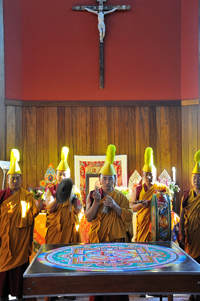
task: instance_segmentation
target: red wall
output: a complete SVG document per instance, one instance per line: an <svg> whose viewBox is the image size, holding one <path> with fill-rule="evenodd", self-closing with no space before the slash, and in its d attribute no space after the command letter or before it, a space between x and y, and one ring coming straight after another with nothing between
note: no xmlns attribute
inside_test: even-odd
<svg viewBox="0 0 200 301"><path fill-rule="evenodd" d="M20 1L12 1L8 0L3 2L4 8L4 40L5 50L4 54L5 60L5 94L6 98L13 99L22 99L22 79L23 75L22 70L22 35L21 18Z"/></svg>
<svg viewBox="0 0 200 301"><path fill-rule="evenodd" d="M39 100L170 100L191 99L199 97L198 84L198 0L189 1L185 0L107 0L106 5L126 4L131 6L131 10L111 13L105 16L106 34L104 41L104 49L105 87L102 91L99 87L99 41L97 25L97 15L83 11L72 11L72 5L96 5L96 0L5 0L4 6L5 54L6 99Z"/></svg>
<svg viewBox="0 0 200 301"><path fill-rule="evenodd" d="M199 82L199 49L198 45L199 25L199 20L197 17L197 13L199 10L199 1L194 1L182 0L182 5L181 40L181 98L184 99L199 98L198 94ZM194 12L196 13L194 18Z"/></svg>

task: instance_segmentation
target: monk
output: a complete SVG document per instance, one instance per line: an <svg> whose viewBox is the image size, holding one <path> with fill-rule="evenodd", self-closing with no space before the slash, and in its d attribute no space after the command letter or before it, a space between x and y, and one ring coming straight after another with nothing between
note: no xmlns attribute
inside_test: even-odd
<svg viewBox="0 0 200 301"><path fill-rule="evenodd" d="M180 242L180 246L195 260L200 264L200 150L196 152L196 153L194 158L196 162L195 166L192 172L192 176L191 180L193 189L188 190L184 191L184 193L181 202L180 230L181 232ZM200 300L200 296L191 295L189 299L191 301L196 300Z"/></svg>
<svg viewBox="0 0 200 301"><path fill-rule="evenodd" d="M47 186L45 200L47 211L47 231L45 239L46 244L71 243L81 243L80 235L79 222L78 215L82 207L82 204L80 200L80 193L77 188L73 186L74 197L72 202L73 204L71 208L70 205L69 199L63 204L58 204L56 197L56 191L58 186L64 178L70 178L70 171L69 167L67 163L67 158L69 150L67 147L63 147L61 153L61 161L58 166L56 171L57 183L56 185Z"/></svg>
<svg viewBox="0 0 200 301"><path fill-rule="evenodd" d="M148 147L145 151L145 163L143 167L143 184L136 187L137 188L133 191L132 198L130 204L134 212L137 212L136 221L137 219L137 227L135 241L140 242L145 242L152 241L152 237L150 228L151 218L151 200L155 190L164 190L170 195L169 189L166 185L158 183L154 183L156 173L156 169L153 163L153 152L152 148Z"/></svg>
<svg viewBox="0 0 200 301"><path fill-rule="evenodd" d="M116 182L116 175L115 170L113 166L115 151L115 145L109 145L107 150L107 154L106 161L104 165L100 171L99 177L101 188L90 192L87 198L86 203L86 211L85 215L88 222L91 222L91 226L89 236L90 243L115 242L130 242L132 237L132 217L133 213L128 200L124 194L118 190L113 188ZM97 301L104 300L129 300L128 296L124 295L116 295L114 296L91 296L89 300L99 300Z"/></svg>
<svg viewBox="0 0 200 301"><path fill-rule="evenodd" d="M18 300L22 300L23 292L23 274L28 266L29 264L29 256L31 255L32 249L34 219L39 212L39 210L34 202L33 195L29 192L21 188L22 180L22 175L18 164L19 158L19 154L18 150L14 149L11 152L11 162L7 177L8 188L0 191L0 239L1 243L0 254L0 301L8 300L8 295L16 296Z"/></svg>

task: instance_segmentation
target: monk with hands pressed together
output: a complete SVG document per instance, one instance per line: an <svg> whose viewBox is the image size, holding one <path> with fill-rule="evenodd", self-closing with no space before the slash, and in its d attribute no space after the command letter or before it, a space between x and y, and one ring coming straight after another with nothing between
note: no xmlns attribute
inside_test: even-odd
<svg viewBox="0 0 200 301"><path fill-rule="evenodd" d="M114 145L109 145L107 149L107 153L106 160L104 164L100 171L99 176L101 187L100 189L91 191L87 197L86 206L86 211L85 215L88 222L91 222L91 226L89 234L89 243L116 242L127 242L131 241L132 233L132 217L133 213L128 200L126 196L120 191L114 188L116 181L116 173L113 165L115 154L116 149ZM91 296L89 301L107 301L107 300L111 301L118 300L123 301L128 300L128 295L113 295L105 296Z"/></svg>

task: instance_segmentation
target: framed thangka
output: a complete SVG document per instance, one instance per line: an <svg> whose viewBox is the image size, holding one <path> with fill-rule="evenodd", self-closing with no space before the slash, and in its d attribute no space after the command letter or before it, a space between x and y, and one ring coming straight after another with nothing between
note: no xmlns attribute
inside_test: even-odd
<svg viewBox="0 0 200 301"><path fill-rule="evenodd" d="M82 200L84 204L85 205L87 193L86 188L88 189L86 186L86 180L89 179L91 180L92 177L86 175L95 175L94 177L98 176L99 172L105 161L106 157L107 156L79 156L75 155L74 157L75 167L75 184L80 190L82 198ZM113 165L115 169L117 176L117 186L121 187L119 186L127 187L127 155L116 155L115 158ZM96 183L96 181L89 181L90 185L89 186L90 191L91 190L95 189L95 187L91 187L91 182Z"/></svg>

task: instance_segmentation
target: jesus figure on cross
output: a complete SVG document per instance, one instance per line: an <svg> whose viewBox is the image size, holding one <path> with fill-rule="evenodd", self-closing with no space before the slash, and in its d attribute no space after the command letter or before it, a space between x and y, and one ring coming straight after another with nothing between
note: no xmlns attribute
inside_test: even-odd
<svg viewBox="0 0 200 301"><path fill-rule="evenodd" d="M96 11L87 7L88 6L83 7L89 12L90 12L94 13L98 15L98 28L99 32L100 42L103 43L103 41L105 34L105 30L104 15L109 14L107 13L111 13L118 9L118 6L116 6L112 9L107 11L103 11L103 6L100 5L99 7L99 11Z"/></svg>

